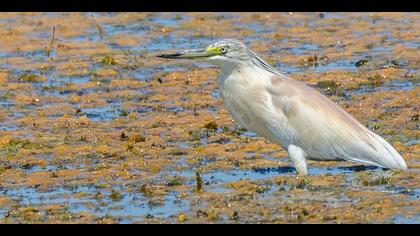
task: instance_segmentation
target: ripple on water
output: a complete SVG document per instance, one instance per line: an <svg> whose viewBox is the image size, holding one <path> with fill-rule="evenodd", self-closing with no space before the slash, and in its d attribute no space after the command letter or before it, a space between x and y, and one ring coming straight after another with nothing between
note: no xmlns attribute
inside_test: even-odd
<svg viewBox="0 0 420 236"><path fill-rule="evenodd" d="M268 180L278 176L285 176L296 175L297 173L295 169L291 164L287 166L269 167L262 167L247 169L242 169L238 168L227 170L218 169L203 173L200 174L204 182L207 182L207 188L209 191L220 192L225 192L230 190L223 185L227 183L243 180L259 181L260 180ZM377 170L387 171L385 169L374 166L369 166L358 165L354 166L346 166L322 167L312 166L308 168L309 174L314 176L319 175L339 175L337 174L352 175L357 172L366 171ZM194 186L196 174L194 168L188 168L187 170L179 171L168 170L167 173L170 176L177 176L189 179L188 184Z"/></svg>
<svg viewBox="0 0 420 236"><path fill-rule="evenodd" d="M90 76L82 76L80 77L49 77L47 81L43 82L36 82L32 83L36 89L36 93L40 95L57 96L64 96L75 93L86 93L90 91L93 92L98 88L92 89L70 90L66 89L69 85L74 84L81 85L90 82Z"/></svg>
<svg viewBox="0 0 420 236"><path fill-rule="evenodd" d="M306 43L299 45L299 46L288 49L294 54L297 55L301 55L306 53L309 52L313 53L319 51L320 49L319 45L310 43Z"/></svg>
<svg viewBox="0 0 420 236"><path fill-rule="evenodd" d="M10 108L14 106L14 103L10 101L6 98L5 99L1 98L0 99L0 108L5 109L6 109Z"/></svg>
<svg viewBox="0 0 420 236"><path fill-rule="evenodd" d="M360 88L352 90L349 92L356 94L364 94L373 92L377 92L402 91L409 91L413 89L418 86L418 82L416 82L412 80L392 80L394 81L389 81L385 82L380 86L373 87L373 86L366 85L360 86Z"/></svg>
<svg viewBox="0 0 420 236"><path fill-rule="evenodd" d="M0 124L0 131L13 131L17 130L21 128L21 126L12 124Z"/></svg>
<svg viewBox="0 0 420 236"><path fill-rule="evenodd" d="M420 224L420 214L417 214L411 217L406 216L402 215L399 215L392 217L391 221L396 224Z"/></svg>
<svg viewBox="0 0 420 236"><path fill-rule="evenodd" d="M101 198L94 197L99 193L110 197L111 191L107 189L98 188L92 185L86 185L84 186L60 187L54 187L44 190L34 187L27 187L8 189L0 189L3 195L7 196L23 205L28 205L39 206L47 204L57 204L65 206L72 213L88 212L96 215L100 217L107 215L111 215L119 220L120 223L130 223L141 220L148 215L152 215L156 217L169 218L180 212L188 212L190 207L189 203L177 197L177 192L172 192L164 196L164 201L159 204L152 204L151 199L138 192L129 193L123 192L121 200L114 200L109 197ZM8 211L8 207L0 209L0 214L4 215ZM124 190L124 185L119 187L113 187L114 190L120 191ZM83 197L75 197L79 193L87 194Z"/></svg>
<svg viewBox="0 0 420 236"><path fill-rule="evenodd" d="M89 108L81 108L81 114L85 115L90 119L94 121L108 121L113 120L119 117L121 113L121 109L116 105L111 105L107 106Z"/></svg>

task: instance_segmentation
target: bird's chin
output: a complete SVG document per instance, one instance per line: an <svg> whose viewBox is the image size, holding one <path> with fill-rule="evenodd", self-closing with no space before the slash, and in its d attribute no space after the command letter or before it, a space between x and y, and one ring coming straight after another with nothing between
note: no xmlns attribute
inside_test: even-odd
<svg viewBox="0 0 420 236"><path fill-rule="evenodd" d="M206 62L207 61L218 66L221 66L230 62L228 61L223 57L219 56L213 56L211 57L206 58Z"/></svg>
<svg viewBox="0 0 420 236"><path fill-rule="evenodd" d="M229 71L237 67L237 64L229 60L224 57L220 56L214 56L206 59L206 61L217 66L223 70L228 71Z"/></svg>
<svg viewBox="0 0 420 236"><path fill-rule="evenodd" d="M210 63L219 67L222 67L223 66L223 62L219 60L212 58L207 58L205 61Z"/></svg>

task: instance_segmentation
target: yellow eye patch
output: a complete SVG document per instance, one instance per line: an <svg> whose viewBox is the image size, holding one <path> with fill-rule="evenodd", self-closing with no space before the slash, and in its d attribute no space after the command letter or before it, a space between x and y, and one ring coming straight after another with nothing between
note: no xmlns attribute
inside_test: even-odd
<svg viewBox="0 0 420 236"><path fill-rule="evenodd" d="M213 53L220 55L221 55L225 53L226 53L226 49L222 47L211 47L213 48L208 48L207 51Z"/></svg>

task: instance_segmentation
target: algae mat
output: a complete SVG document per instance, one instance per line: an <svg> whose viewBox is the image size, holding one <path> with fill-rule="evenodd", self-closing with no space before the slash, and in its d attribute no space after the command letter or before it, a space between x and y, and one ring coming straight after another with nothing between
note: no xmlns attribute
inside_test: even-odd
<svg viewBox="0 0 420 236"><path fill-rule="evenodd" d="M0 13L0 215L2 223L400 223L420 223L420 166L419 143L420 13L411 13ZM168 61L156 58L157 54L173 49L201 47L223 38L235 38L243 41L281 71L318 89L340 105L366 126L383 136L403 155L409 167L407 172L397 172L343 162L309 163L311 177L299 179L284 150L251 132L237 127L224 107L216 83L218 69L204 62Z"/></svg>

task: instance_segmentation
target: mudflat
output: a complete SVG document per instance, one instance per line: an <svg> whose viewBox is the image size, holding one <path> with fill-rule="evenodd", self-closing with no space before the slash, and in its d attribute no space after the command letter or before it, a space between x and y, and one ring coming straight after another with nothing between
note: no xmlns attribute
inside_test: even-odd
<svg viewBox="0 0 420 236"><path fill-rule="evenodd" d="M0 13L0 222L5 223L317 223L420 223L420 145L419 140L420 14L416 13L93 13L22 13ZM346 162L309 162L309 177L297 177L285 150L261 137L239 127L224 108L217 86L218 69L204 62L170 61L155 57L160 53L177 49L201 47L224 38L233 38L241 40L280 70L294 78L303 81L327 95L363 124L385 138L402 154L408 165L408 171L400 172Z"/></svg>

